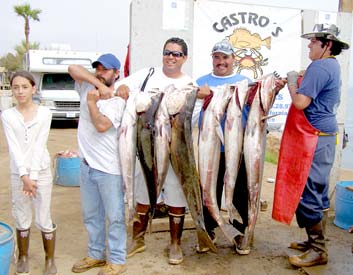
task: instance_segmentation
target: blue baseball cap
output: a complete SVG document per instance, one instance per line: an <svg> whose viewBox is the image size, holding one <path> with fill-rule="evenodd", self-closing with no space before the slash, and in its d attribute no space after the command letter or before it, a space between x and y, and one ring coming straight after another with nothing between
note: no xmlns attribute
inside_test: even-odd
<svg viewBox="0 0 353 275"><path fill-rule="evenodd" d="M113 54L107 53L109 54L104 54L99 57L98 60L92 63L92 67L95 68L100 64L106 69L115 69L119 70L121 66L121 64L119 60Z"/></svg>

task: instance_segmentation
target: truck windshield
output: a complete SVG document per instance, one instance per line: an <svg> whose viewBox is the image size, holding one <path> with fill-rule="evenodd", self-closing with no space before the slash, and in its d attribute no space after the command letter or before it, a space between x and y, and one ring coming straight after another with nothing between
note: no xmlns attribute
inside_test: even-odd
<svg viewBox="0 0 353 275"><path fill-rule="evenodd" d="M42 86L42 90L74 90L74 81L71 76L67 73L57 74L59 73L48 73L43 75Z"/></svg>

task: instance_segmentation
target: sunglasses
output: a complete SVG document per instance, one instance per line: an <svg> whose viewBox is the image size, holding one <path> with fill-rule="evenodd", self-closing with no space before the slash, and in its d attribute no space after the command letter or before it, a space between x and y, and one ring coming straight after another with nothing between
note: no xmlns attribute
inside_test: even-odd
<svg viewBox="0 0 353 275"><path fill-rule="evenodd" d="M183 53L178 51L174 51L164 50L163 52L163 56L168 56L172 55L174 57L183 57L184 55Z"/></svg>

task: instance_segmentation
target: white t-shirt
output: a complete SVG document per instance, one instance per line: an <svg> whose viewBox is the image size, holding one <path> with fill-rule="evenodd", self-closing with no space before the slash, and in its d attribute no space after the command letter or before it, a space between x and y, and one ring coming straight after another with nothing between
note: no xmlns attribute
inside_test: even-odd
<svg viewBox="0 0 353 275"><path fill-rule="evenodd" d="M85 158L90 167L111 174L119 175L121 174L118 144L118 133L125 106L125 100L119 97L114 97L110 99L100 100L97 103L99 111L105 116L111 120L113 126L105 132L98 132L91 121L90 115L87 103L87 92L96 88L94 86L86 82L82 82L80 86L76 81L76 88L80 95L80 116L78 128L78 142L80 157Z"/></svg>
<svg viewBox="0 0 353 275"><path fill-rule="evenodd" d="M186 85L191 84L195 84L191 77L185 74L178 78L170 78L165 75L160 67L156 67L158 68L154 68L154 72L152 76L148 80L144 90L146 91L157 88L162 92L168 85L174 84L176 88L180 88ZM120 85L124 84L129 87L131 91L136 91L140 90L146 77L148 74L150 68L144 68L134 73L128 77L121 80L115 83L115 89L119 87Z"/></svg>
<svg viewBox="0 0 353 275"><path fill-rule="evenodd" d="M166 76L163 72L161 67L156 67L158 68L154 68L154 72L152 76L148 80L144 90L145 91L151 90L157 88L162 92L168 86L172 84L179 89L186 85L191 84L197 86L197 85L190 76L184 74L179 78L170 78ZM115 90L121 85L125 84L129 87L130 91L136 92L140 90L149 72L150 68L144 68L134 73L128 77L121 80L115 83ZM200 111L203 103L203 99L197 99L195 103L192 119L192 127L196 124L198 120Z"/></svg>

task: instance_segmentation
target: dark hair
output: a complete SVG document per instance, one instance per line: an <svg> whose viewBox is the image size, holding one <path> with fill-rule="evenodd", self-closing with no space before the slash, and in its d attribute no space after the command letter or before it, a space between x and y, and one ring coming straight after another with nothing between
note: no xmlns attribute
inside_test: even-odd
<svg viewBox="0 0 353 275"><path fill-rule="evenodd" d="M340 42L333 40L331 40L321 37L317 37L316 40L318 40L322 42L321 48L322 47L323 49L330 40L332 42L331 50L330 48L330 54L335 56L340 54L342 52L343 46Z"/></svg>
<svg viewBox="0 0 353 275"><path fill-rule="evenodd" d="M27 71L20 71L16 72L11 76L10 81L10 85L12 86L13 81L15 77L19 76L25 78L29 81L32 86L36 86L35 79L33 75Z"/></svg>
<svg viewBox="0 0 353 275"><path fill-rule="evenodd" d="M116 76L115 81L117 81L120 77L120 72L117 77ZM116 73L117 71L121 71L120 70L113 68L113 72Z"/></svg>
<svg viewBox="0 0 353 275"><path fill-rule="evenodd" d="M186 56L188 55L188 48L186 43L183 39L176 37L171 37L173 38L169 38L165 43L163 47L163 51L168 43L173 43L178 45L181 46L183 54Z"/></svg>

